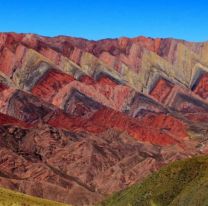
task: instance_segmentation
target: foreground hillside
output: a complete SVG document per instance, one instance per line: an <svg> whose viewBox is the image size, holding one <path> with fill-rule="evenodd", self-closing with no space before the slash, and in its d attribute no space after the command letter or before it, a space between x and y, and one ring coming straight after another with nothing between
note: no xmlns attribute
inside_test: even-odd
<svg viewBox="0 0 208 206"><path fill-rule="evenodd" d="M207 199L208 191L208 156L200 156L189 159L177 161L163 168L158 172L152 175L146 179L143 183L134 185L127 189L121 192L115 194L111 197L99 205L102 206L204 206L208 205L208 197Z"/></svg>
<svg viewBox="0 0 208 206"><path fill-rule="evenodd" d="M39 198L34 197L20 193L11 191L11 190L0 188L0 206L67 206L66 204L62 204L60 203L47 200L46 200Z"/></svg>

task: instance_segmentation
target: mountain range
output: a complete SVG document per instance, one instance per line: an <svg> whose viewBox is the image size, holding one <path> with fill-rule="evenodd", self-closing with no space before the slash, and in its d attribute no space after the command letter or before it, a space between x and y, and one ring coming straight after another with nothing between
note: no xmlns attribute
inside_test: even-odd
<svg viewBox="0 0 208 206"><path fill-rule="evenodd" d="M132 185L141 183L149 175L157 171L163 166L174 161L208 153L208 42L197 43L174 39L156 39L143 37L110 39L95 41L64 36L48 37L32 34L0 33L0 186L30 195L76 206L93 205L103 201L107 197Z"/></svg>

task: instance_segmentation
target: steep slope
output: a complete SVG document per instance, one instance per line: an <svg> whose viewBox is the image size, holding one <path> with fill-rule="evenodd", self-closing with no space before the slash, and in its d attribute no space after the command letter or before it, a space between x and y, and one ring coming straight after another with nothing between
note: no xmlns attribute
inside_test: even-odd
<svg viewBox="0 0 208 206"><path fill-rule="evenodd" d="M152 175L146 179L140 184L134 185L129 188L114 195L99 205L106 206L167 206L195 206L197 205L204 206L208 204L207 194L208 194L207 186L208 184L208 156L199 156L191 159L183 160L178 161L163 168L158 172Z"/></svg>
<svg viewBox="0 0 208 206"><path fill-rule="evenodd" d="M124 133L119 132L112 129L96 135L85 133L75 133L41 125L35 128L23 129L16 128L12 126L5 126L1 127L0 144L0 166L1 170L0 177L0 184L5 187L32 195L72 204L79 205L91 204L104 198L106 195L124 188L128 185L141 180L144 177L159 168L167 162L193 155L192 151L187 151L176 146L169 146L168 150L159 146L141 143Z"/></svg>

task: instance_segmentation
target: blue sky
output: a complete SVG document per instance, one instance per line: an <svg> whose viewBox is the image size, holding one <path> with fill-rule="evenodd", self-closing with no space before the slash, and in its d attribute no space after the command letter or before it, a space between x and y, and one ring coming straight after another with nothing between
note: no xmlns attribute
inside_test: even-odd
<svg viewBox="0 0 208 206"><path fill-rule="evenodd" d="M170 37L194 41L203 41L208 40L208 0L119 0L0 0L0 32L11 32L35 33L48 36L65 35L80 37L91 39L114 38L124 36L133 37L142 35L152 37Z"/></svg>

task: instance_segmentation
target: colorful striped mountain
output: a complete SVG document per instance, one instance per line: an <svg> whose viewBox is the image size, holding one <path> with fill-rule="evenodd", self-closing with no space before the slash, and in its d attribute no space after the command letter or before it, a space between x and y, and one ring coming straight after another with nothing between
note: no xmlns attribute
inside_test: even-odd
<svg viewBox="0 0 208 206"><path fill-rule="evenodd" d="M33 34L0 33L0 186L31 195L78 206L95 204L114 192L120 191L137 182L141 182L145 177L170 162L196 155L208 153L208 54L208 42L196 43L173 39L154 39L146 37L110 39L95 41L64 36L46 37Z"/></svg>

